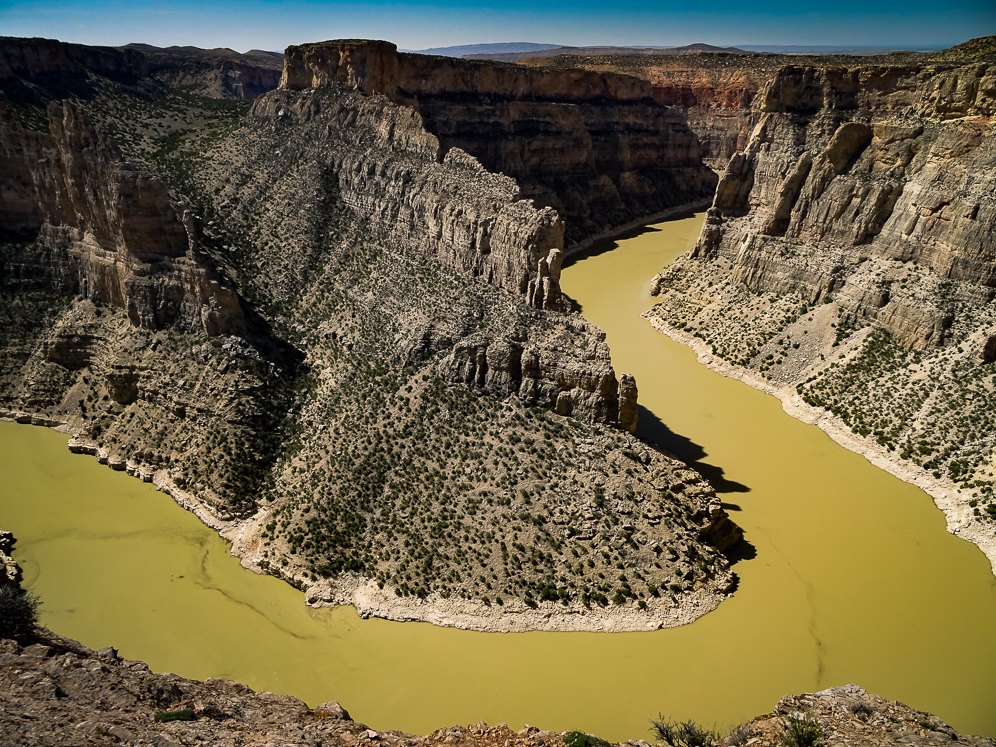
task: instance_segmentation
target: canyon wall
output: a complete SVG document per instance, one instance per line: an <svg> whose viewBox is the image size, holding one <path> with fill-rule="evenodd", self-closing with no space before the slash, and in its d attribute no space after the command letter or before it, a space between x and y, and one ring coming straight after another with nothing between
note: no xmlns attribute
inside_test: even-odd
<svg viewBox="0 0 996 747"><path fill-rule="evenodd" d="M714 204L692 257L722 257L731 263L731 276L754 289L786 294L796 292L812 304L831 294L846 312L877 320L901 342L916 347L941 344L952 315L937 293L925 292L932 283L947 281L954 295L976 305L988 303L996 292L996 212L987 175L996 171L996 155L988 119L996 109L996 69L984 64L964 67L906 68L835 68L785 67L759 95L756 108L759 119L742 154L734 155L720 181ZM920 282L894 283L883 270L888 264L911 263Z"/></svg>
<svg viewBox="0 0 996 747"><path fill-rule="evenodd" d="M991 466L996 450L996 383L991 375L996 336L996 196L993 191L996 153L992 116L996 110L996 39L981 60L851 67L795 65L783 66L753 98L751 118L755 123L743 148L729 159L696 246L655 277L653 291L662 301L647 315L658 328L696 347L708 364L779 396L790 412L825 429L841 443L930 492L948 517L949 530L980 545L996 567L996 486Z"/></svg>
<svg viewBox="0 0 996 747"><path fill-rule="evenodd" d="M8 235L28 240L9 245L2 251L4 284L45 287L124 307L135 326L154 329L175 325L212 334L240 333L246 328L238 297L230 285L198 261L196 230L188 214L185 222L173 211L166 189L150 172L124 161L112 140L91 122L83 111L71 103L51 103L48 109L49 133L41 133L21 127L10 108L0 103L0 225Z"/></svg>
<svg viewBox="0 0 996 747"><path fill-rule="evenodd" d="M512 65L400 53L388 42L335 41L287 48L281 88L299 90L336 84L345 85L369 95L380 94L419 113L426 129L438 138L443 153L457 147L476 157L487 170L515 177L524 197L557 209L566 222L567 242L573 244L626 223L711 195L716 177L702 165L698 141L679 114L654 102L650 85L631 76L580 71L545 72Z"/></svg>
<svg viewBox="0 0 996 747"><path fill-rule="evenodd" d="M43 104L69 96L88 98L96 94L101 78L126 87L139 85L148 75L147 59L137 51L66 43L49 39L0 37L0 88L10 100L18 103Z"/></svg>

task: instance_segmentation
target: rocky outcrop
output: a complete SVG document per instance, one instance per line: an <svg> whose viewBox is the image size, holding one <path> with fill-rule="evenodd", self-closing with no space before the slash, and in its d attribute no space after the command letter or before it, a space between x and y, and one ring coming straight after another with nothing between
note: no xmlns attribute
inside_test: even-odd
<svg viewBox="0 0 996 747"><path fill-rule="evenodd" d="M568 307L559 285L563 248L563 222L552 208L538 208L524 199L512 178L490 173L460 148L442 149L437 138L423 128L419 116L409 108L332 87L300 92L279 90L260 98L252 110L255 132L244 161L237 166L238 199L264 204L266 194L292 179L294 192L306 185L308 206L291 228L284 214L273 219L284 222L281 237L300 236L306 243L341 205L385 244L428 257L467 278L479 280L517 296L533 309L563 311ZM484 324L492 329L468 332L467 320L419 297L395 308L407 290L397 287L376 293L377 301L362 301L369 311L382 306L396 329L396 347L400 360L414 363L435 351L449 351L437 368L444 379L504 393L517 393L524 403L553 409L585 421L615 423L619 416L619 390L602 332L580 319L559 317L554 325L510 318L497 309L473 312L472 329ZM308 174L289 175L287 164L310 163ZM236 200L236 189L224 186L218 195L220 201ZM483 318L497 312L504 318L488 323ZM288 137L303 144L300 150L286 144Z"/></svg>
<svg viewBox="0 0 996 747"><path fill-rule="evenodd" d="M224 278L209 271L198 256L196 231L192 215L176 216L165 188L149 171L123 161L115 144L102 130L93 126L83 110L69 103L49 105L49 133L40 133L21 127L12 111L0 104L0 228L16 240L3 251L5 285L43 286L126 308L133 325L153 329L174 325L216 335L244 332L245 322L238 296Z"/></svg>
<svg viewBox="0 0 996 747"><path fill-rule="evenodd" d="M649 84L628 76L581 71L549 72L496 63L398 53L392 43L363 41L336 41L287 48L281 87L291 92L336 84L351 87L367 95L382 95L417 112L428 131L438 138L442 153L458 147L475 157L487 170L516 178L524 197L557 209L566 222L569 245L632 221L711 194L716 179L702 164L698 142L680 116L655 102Z"/></svg>
<svg viewBox="0 0 996 747"><path fill-rule="evenodd" d="M22 572L20 567L17 563L11 556L11 552L16 540L10 531L0 530L0 586L10 586L19 587L22 577Z"/></svg>
<svg viewBox="0 0 996 747"><path fill-rule="evenodd" d="M713 207L693 257L723 258L730 263L730 276L756 290L799 295L812 304L832 295L847 313L876 320L902 342L917 348L941 343L952 318L942 297L952 295L968 303L985 304L996 294L996 209L986 180L977 178L996 169L996 148L985 120L946 122L952 116L988 117L996 103L996 83L984 65L959 68L825 69L787 67L769 84L758 102L762 115L743 154L734 155L721 179ZM917 283L881 283L883 269L894 263L912 263ZM931 289L932 277L947 284L944 294Z"/></svg>

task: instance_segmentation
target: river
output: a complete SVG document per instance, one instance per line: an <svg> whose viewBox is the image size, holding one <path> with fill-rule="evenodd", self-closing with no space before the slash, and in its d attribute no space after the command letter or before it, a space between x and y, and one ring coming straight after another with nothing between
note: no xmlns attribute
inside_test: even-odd
<svg viewBox="0 0 996 747"><path fill-rule="evenodd" d="M480 721L587 731L612 740L648 738L648 717L659 713L723 728L770 710L782 695L855 682L871 691L934 713L963 732L996 736L996 635L996 580L979 549L944 532L945 520L927 496L834 444L824 433L785 416L777 400L703 368L690 350L655 332L639 315L654 302L646 293L649 280L662 266L691 246L702 223L702 214L651 226L609 243L565 269L561 286L606 333L616 370L636 374L642 407L639 434L655 438L710 476L750 543L737 567L740 589L714 612L686 628L633 634L551 633L488 634L357 618L353 609L312 610L289 585L244 571L220 538L154 488L65 450L65 436L41 429L0 422L4 480L0 492L0 526L14 532L27 586L42 596L42 623L91 647L116 646L121 654L188 677L233 677L256 689L292 693L313 705L333 698L372 727L423 733L447 725Z"/></svg>

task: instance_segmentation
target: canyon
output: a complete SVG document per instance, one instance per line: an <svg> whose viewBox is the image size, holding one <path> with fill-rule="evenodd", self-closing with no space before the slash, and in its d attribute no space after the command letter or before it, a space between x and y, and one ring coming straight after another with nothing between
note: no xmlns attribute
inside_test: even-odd
<svg viewBox="0 0 996 747"><path fill-rule="evenodd" d="M841 443L930 492L948 516L950 530L981 546L996 569L994 474L992 351L996 320L992 317L996 247L991 174L994 162L991 116L996 108L994 37L983 37L937 53L896 53L869 57L774 55L706 55L681 57L571 57L524 61L529 67L627 72L650 81L656 99L684 110L711 164L723 171L701 238L692 253L660 273L653 285L662 302L646 315L660 330L697 349L706 364L780 397L793 415L818 424Z"/></svg>
<svg viewBox="0 0 996 747"><path fill-rule="evenodd" d="M516 68L401 55L385 42L332 42L287 50L281 87L251 102L199 97L144 75L151 63L135 50L60 50L57 43L8 40L0 214L5 225L3 414L23 422L62 424L75 436L69 447L157 484L232 539L246 566L290 580L316 605L352 603L379 616L438 620L437 610L463 609L460 626L491 626L493 603L545 627L553 610L572 628L598 626L591 606L640 610L630 624L646 630L645 609L660 623L689 619L673 609L712 609L736 583L724 551L741 539L709 484L668 455L628 434L637 423L637 382L613 370L603 333L568 308L558 280L568 234L563 213L525 197L529 190L578 196L585 206L609 194L616 210L575 230L582 241L604 229L712 190L716 177L699 162L694 135L631 78L584 74L587 92L575 92L576 75L523 73ZM492 127L511 117L497 154L480 149L495 138L432 131L432 124L488 118L467 102L476 96L495 100ZM557 176L545 186L487 170L486 164L514 169L516 152L523 167ZM67 59L56 79L63 88L73 70L90 88L66 101L43 62ZM605 580L617 567L642 569L637 579ZM512 524L511 537L493 531L502 521ZM672 185L658 196L649 183Z"/></svg>
<svg viewBox="0 0 996 747"><path fill-rule="evenodd" d="M7 38L0 43L0 316L0 416L59 428L71 435L70 448L160 487L228 539L246 567L290 581L313 606L353 604L362 614L486 630L595 630L611 614L619 631L683 624L714 608L737 587L730 553L743 538L713 486L689 466L631 433L638 424L637 381L614 370L604 333L575 311L560 286L563 257L622 227L716 195L698 244L653 281L662 302L647 315L658 329L695 347L707 364L772 393L852 447L932 490L958 533L992 554L993 352L992 45L980 39L939 56L804 60L718 54L676 83L645 74L654 57L622 61L550 59L550 69L404 55L389 43L348 40L290 47L275 90L272 73L257 75L217 62L182 63L149 53ZM39 631L37 645L4 644L4 665L45 673L18 679L17 697L47 701L94 686L77 672L139 677L136 717L85 718L85 733L129 741L153 711L189 707L202 719L145 736L161 743L250 727L260 743L278 738L267 722L297 738L373 742L558 744L563 735L480 726L423 737L367 730L331 703L316 708L226 682L191 683ZM954 733L939 720L850 688L786 699L769 718L753 721L755 745L779 742L792 714L804 713L857 743L933 743ZM69 729L75 712L51 717Z"/></svg>

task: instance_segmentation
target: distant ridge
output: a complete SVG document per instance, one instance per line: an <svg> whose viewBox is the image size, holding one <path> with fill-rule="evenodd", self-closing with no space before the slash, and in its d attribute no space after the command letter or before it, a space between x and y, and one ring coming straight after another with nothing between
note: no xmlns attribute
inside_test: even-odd
<svg viewBox="0 0 996 747"><path fill-rule="evenodd" d="M228 48L203 49L193 46L173 46L164 48L142 43L131 43L117 48L124 50L136 50L149 57L161 59L170 58L175 59L182 58L206 60L227 60L245 62L271 69L282 69L283 53L252 49L243 54Z"/></svg>
<svg viewBox="0 0 996 747"><path fill-rule="evenodd" d="M885 54L896 51L913 52L938 51L944 49L943 45L916 45L909 47L882 45L849 46L844 45L740 45L741 49L751 52L759 52L781 54L846 54L859 56Z"/></svg>
<svg viewBox="0 0 996 747"><path fill-rule="evenodd" d="M560 48L560 45L523 42L508 42L500 43L466 45L415 50L406 50L419 54L436 55L454 57L482 54L506 54L529 53L551 49Z"/></svg>
<svg viewBox="0 0 996 747"><path fill-rule="evenodd" d="M695 43L677 47L622 47L618 46L554 47L534 51L514 52L505 52L467 53L462 56L467 59L489 60L507 62L517 62L523 59L547 58L563 55L588 56L617 55L676 55L702 53L719 53L746 54L746 50L734 47L719 47L703 43Z"/></svg>

